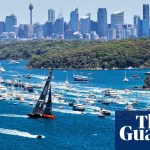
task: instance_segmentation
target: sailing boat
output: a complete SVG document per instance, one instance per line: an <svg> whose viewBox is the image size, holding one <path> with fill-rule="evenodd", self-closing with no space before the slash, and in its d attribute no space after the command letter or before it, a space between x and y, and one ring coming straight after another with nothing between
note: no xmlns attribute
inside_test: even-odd
<svg viewBox="0 0 150 150"><path fill-rule="evenodd" d="M1 62L0 64L0 72L5 72L5 69L1 66Z"/></svg>
<svg viewBox="0 0 150 150"><path fill-rule="evenodd" d="M52 115L52 105L51 90L51 85L52 73L52 69L50 69L50 72L45 84L45 85L41 94L38 101L37 102L35 107L32 113L31 113L27 115L31 118L42 118L53 119L56 117ZM47 96L48 94L48 98L47 100ZM48 93L49 91L49 95Z"/></svg>
<svg viewBox="0 0 150 150"><path fill-rule="evenodd" d="M63 85L64 85L64 90L65 90L69 91L70 89L70 84L68 78L68 72L66 71L65 70L66 74L66 80Z"/></svg>
<svg viewBox="0 0 150 150"><path fill-rule="evenodd" d="M125 76L123 80L123 82L128 82L129 80L126 75L126 69L125 71Z"/></svg>
<svg viewBox="0 0 150 150"><path fill-rule="evenodd" d="M87 76L79 75L75 75L73 71L73 75L74 81L85 82L89 81L89 77Z"/></svg>

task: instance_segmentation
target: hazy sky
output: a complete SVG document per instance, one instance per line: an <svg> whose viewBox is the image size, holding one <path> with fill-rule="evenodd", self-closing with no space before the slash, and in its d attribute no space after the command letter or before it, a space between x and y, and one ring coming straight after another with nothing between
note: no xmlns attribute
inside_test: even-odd
<svg viewBox="0 0 150 150"><path fill-rule="evenodd" d="M106 7L107 8L108 16L108 22L110 22L110 14L116 11L124 11L125 13L125 22L132 23L133 21L133 16L136 14L141 16L142 18L142 3L146 3L150 4L150 0L1 0L0 7L0 21L1 21L5 20L5 16L10 14L13 13L17 16L18 22L18 24L23 23L29 23L29 13L28 6L30 2L32 3L34 7L33 14L33 22L38 22L43 23L47 21L47 11L50 7L56 10L56 18L61 10L63 13L64 19L68 21L70 12L76 8L77 7L79 8L80 16L80 17L90 12L91 14L91 18L95 20L96 20L97 9L102 7Z"/></svg>

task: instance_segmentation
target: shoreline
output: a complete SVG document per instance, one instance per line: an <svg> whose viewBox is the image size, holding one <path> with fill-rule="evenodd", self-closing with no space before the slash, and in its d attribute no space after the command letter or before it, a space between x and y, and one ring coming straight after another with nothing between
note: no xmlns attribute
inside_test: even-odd
<svg viewBox="0 0 150 150"><path fill-rule="evenodd" d="M87 69L83 68L79 69L80 68L53 68L56 70L79 70L92 71L106 71L119 70L137 70L150 69L148 66L148 68L146 67L144 68L130 68L132 69L126 68L119 68L115 69L111 68L113 69L109 69L95 68L91 68ZM30 67L27 69L48 69L50 68L46 68L40 67L42 68L36 67Z"/></svg>

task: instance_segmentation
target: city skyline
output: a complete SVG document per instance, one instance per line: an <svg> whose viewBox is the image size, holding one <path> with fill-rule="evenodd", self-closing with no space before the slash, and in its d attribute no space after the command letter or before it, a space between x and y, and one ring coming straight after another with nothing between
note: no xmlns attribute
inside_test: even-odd
<svg viewBox="0 0 150 150"><path fill-rule="evenodd" d="M35 0L21 0L23 1L17 0L13 0L13 2L11 2L7 0L5 0L1 6L0 5L1 12L0 17L0 21L1 21L5 20L5 16L12 14L12 13L17 16L18 24L28 24L29 22L29 11L28 9L29 3L32 3L34 7L33 14L33 23L37 22L44 23L47 21L48 15L47 17L47 12L49 8L55 9L56 15L56 19L60 12L64 12L63 13L64 20L68 22L70 18L70 12L76 8L80 9L79 10L79 16L80 18L86 14L91 12L91 19L93 20L97 20L97 14L98 8L106 8L108 16L107 20L109 24L111 19L111 14L117 11L124 11L125 15L125 23L129 23L133 24L133 16L138 14L141 18L142 16L142 7L143 3L145 3L150 4L150 0L134 0L134 2L129 0L124 1L124 2L117 0L110 0L112 1L106 0L101 0L101 2L98 1L100 0L94 0L94 4L92 0L82 0L82 2L78 0L71 2L68 0L65 1L67 2L62 2L61 0L57 0L57 2L56 2L52 0L45 0L43 4L42 0L37 1ZM15 7L18 6L19 4L19 7ZM134 10L133 8L134 5Z"/></svg>

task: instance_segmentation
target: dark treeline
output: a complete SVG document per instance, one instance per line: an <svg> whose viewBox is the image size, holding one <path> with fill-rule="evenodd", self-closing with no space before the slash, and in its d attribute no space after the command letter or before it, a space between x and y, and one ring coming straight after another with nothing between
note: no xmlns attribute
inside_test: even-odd
<svg viewBox="0 0 150 150"><path fill-rule="evenodd" d="M150 39L146 39L137 39L117 41L102 42L98 41L56 41L46 40L19 42L8 43L4 43L0 44L0 59L20 59L20 58L24 59L29 60L29 64L31 67L42 68L42 67L47 68L51 66L55 68L64 68L69 69L73 68L84 69L101 69L99 68L106 69L104 68L110 69L114 67L121 68L130 67L128 66L137 67L146 67L144 68L150 67Z"/></svg>

